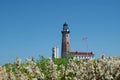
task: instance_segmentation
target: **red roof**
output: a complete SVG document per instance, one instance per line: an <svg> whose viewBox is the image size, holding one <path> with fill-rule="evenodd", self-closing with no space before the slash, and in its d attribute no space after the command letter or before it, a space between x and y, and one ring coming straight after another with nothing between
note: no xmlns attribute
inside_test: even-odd
<svg viewBox="0 0 120 80"><path fill-rule="evenodd" d="M91 52L79 52L75 51L77 52L69 52L72 54L76 56L86 56L93 57L95 55Z"/></svg>

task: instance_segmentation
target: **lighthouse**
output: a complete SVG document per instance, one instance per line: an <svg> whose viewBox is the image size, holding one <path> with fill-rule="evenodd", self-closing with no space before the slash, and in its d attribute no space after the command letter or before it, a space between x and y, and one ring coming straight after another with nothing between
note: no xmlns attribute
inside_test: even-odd
<svg viewBox="0 0 120 80"><path fill-rule="evenodd" d="M61 31L62 33L62 40L61 53L61 58L66 58L66 53L67 55L70 51L70 35L69 37L70 32L68 26L67 22L66 24L65 22L63 25L63 30Z"/></svg>

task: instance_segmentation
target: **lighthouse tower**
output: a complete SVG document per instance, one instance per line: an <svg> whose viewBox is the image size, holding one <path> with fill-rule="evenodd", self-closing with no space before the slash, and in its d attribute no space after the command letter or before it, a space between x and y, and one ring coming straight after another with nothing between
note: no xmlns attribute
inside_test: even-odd
<svg viewBox="0 0 120 80"><path fill-rule="evenodd" d="M70 51L70 40L69 35L70 31L69 30L68 25L69 24L65 23L63 25L63 31L61 31L62 33L62 44L61 48L62 46L61 51L61 58L65 58L67 53L71 52Z"/></svg>

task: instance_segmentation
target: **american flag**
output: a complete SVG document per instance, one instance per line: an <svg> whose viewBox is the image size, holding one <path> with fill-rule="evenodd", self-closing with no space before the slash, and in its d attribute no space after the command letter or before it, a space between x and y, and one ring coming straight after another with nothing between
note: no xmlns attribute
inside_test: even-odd
<svg viewBox="0 0 120 80"><path fill-rule="evenodd" d="M87 37L83 37L82 39L83 41L87 41L88 38Z"/></svg>

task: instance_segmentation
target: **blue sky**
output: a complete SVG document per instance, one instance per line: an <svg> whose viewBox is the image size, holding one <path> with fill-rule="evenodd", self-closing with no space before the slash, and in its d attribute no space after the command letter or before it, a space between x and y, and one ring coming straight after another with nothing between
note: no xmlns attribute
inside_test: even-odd
<svg viewBox="0 0 120 80"><path fill-rule="evenodd" d="M66 22L68 23L71 33L70 32L71 51L86 51L86 43L81 39L84 37L88 37L88 50L93 52L94 53L96 58L100 58L100 55L104 54L107 56L120 56L120 4L119 6L120 2L119 0L0 0L0 64L8 63L10 62L14 62L16 57L20 57L23 61L24 62L26 58L29 58L34 57L38 60L40 54L45 57L51 57L52 51L51 52L52 47L56 46L59 47L59 54L60 56L61 48L61 32L63 23Z"/></svg>

